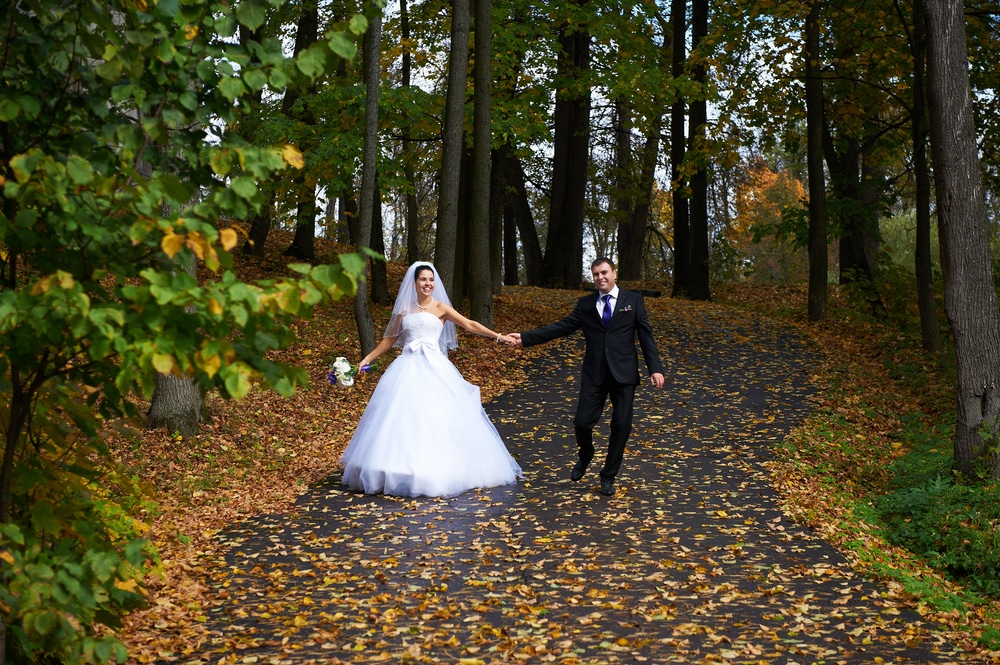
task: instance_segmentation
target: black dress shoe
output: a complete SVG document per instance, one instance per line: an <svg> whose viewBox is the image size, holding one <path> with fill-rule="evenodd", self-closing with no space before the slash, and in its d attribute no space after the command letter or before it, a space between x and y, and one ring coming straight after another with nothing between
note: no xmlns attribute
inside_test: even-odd
<svg viewBox="0 0 1000 665"><path fill-rule="evenodd" d="M580 480L583 476L587 468L589 463L582 460L579 460L574 467L571 472L571 480L575 482Z"/></svg>
<svg viewBox="0 0 1000 665"><path fill-rule="evenodd" d="M600 493L605 496L612 496L614 493L613 479L601 477L600 483L601 485L600 489Z"/></svg>

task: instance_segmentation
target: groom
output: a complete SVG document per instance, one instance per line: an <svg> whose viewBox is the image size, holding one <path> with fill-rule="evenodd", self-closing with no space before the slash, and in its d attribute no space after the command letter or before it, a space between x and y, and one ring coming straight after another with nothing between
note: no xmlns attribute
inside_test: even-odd
<svg viewBox="0 0 1000 665"><path fill-rule="evenodd" d="M635 341L638 337L652 385L659 389L664 385L664 377L641 294L620 289L616 284L617 272L611 259L599 257L591 264L592 276L598 292L580 298L571 314L559 321L535 330L509 334L516 344L526 347L544 343L582 329L586 344L579 398L574 424L579 458L571 473L571 480L580 481L594 455L593 430L602 415L606 400L610 397L612 412L607 456L600 477L602 495L611 496L614 492L614 480L621 466L626 441L631 431L635 390L640 381Z"/></svg>

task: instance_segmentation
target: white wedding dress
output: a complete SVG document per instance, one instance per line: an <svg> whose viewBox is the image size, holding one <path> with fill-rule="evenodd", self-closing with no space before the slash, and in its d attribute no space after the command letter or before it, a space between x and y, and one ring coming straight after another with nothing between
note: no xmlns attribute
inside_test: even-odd
<svg viewBox="0 0 1000 665"><path fill-rule="evenodd" d="M439 347L438 341L444 324L428 312L415 312L403 318L402 353L387 369L378 384L351 440L340 461L344 468L342 482L354 490L410 497L417 496L448 497L474 488L484 488L515 483L522 470L508 452L501 438L482 407L479 388L465 380Z"/></svg>

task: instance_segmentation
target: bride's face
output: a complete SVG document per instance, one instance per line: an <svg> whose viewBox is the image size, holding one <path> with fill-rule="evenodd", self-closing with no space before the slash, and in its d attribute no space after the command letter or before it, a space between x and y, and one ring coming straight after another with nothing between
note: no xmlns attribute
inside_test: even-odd
<svg viewBox="0 0 1000 665"><path fill-rule="evenodd" d="M435 287L434 274L432 270L424 269L417 274L415 280L417 292L419 298L431 297Z"/></svg>

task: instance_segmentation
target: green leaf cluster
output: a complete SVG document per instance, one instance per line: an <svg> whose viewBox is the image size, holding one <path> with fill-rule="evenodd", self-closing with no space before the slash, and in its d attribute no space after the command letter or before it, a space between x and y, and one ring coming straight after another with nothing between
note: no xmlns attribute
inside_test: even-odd
<svg viewBox="0 0 1000 665"><path fill-rule="evenodd" d="M181 373L228 398L241 398L255 383L288 394L307 379L304 371L267 357L295 340L290 324L325 300L355 293L368 257L344 254L335 265L293 266L287 278L261 283L243 283L231 270L231 254L243 230L230 224L265 202L259 184L284 169L303 167L303 152L286 138L253 145L236 132L257 94L315 81L351 50L333 32L298 59L284 56L280 39L235 40L237 30L261 26L281 1L146 0L29 0L0 6L0 43L4 44L0 89L0 421L3 453L0 483L0 618L7 633L7 651L15 660L102 663L127 657L114 636L95 631L95 622L114 628L120 615L144 601L143 579L157 564L142 521L144 502L139 484L119 474L101 438L116 420L137 415L136 398L151 396L155 373ZM198 281L179 267L196 259L204 277ZM363 18L351 24L363 31Z"/></svg>

